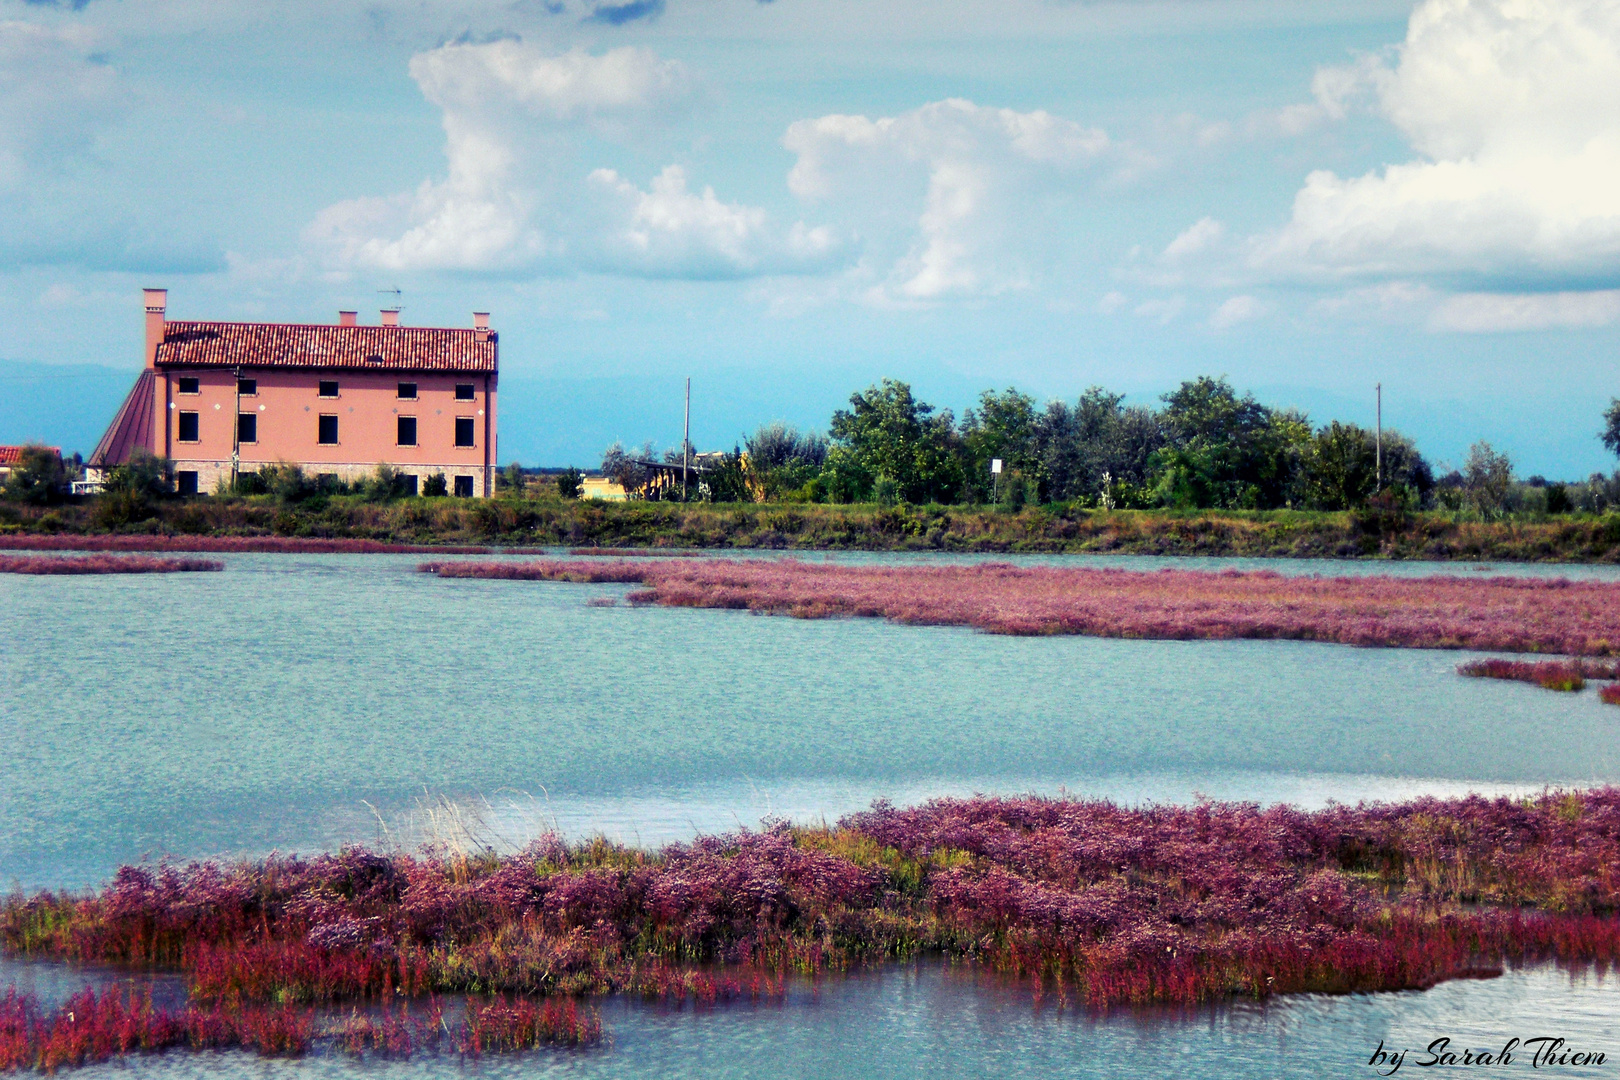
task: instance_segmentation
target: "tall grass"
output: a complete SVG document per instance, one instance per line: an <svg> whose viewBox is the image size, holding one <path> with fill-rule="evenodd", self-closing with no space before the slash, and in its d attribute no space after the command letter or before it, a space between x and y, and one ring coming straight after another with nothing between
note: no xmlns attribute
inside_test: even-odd
<svg viewBox="0 0 1620 1080"><path fill-rule="evenodd" d="M1274 572L1085 569L991 563L932 566L855 566L783 560L706 559L426 563L419 569L442 576L642 584L629 600L671 606L741 609L806 618L881 617L908 624L966 626L1004 634L1069 634L1158 639L1227 638L1293 639L1370 646L1470 649L1586 655L1620 655L1620 584L1500 577L1433 576L1424 578L1283 576Z"/></svg>

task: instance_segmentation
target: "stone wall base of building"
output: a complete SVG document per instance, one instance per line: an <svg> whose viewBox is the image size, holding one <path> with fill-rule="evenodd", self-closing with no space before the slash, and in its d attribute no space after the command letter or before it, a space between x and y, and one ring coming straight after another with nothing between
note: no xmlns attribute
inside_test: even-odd
<svg viewBox="0 0 1620 1080"><path fill-rule="evenodd" d="M448 494L474 497L493 496L493 469L487 471L481 466L439 464L417 465L392 465L397 474L414 479L416 492L420 493L431 475L443 474ZM210 494L229 484L232 472L229 461L172 458L177 491L183 493ZM376 476L378 462L365 463L325 463L300 465L305 474L312 478L329 474L347 485ZM239 468L241 474L256 472L262 467L283 464L279 462L260 462L243 460Z"/></svg>

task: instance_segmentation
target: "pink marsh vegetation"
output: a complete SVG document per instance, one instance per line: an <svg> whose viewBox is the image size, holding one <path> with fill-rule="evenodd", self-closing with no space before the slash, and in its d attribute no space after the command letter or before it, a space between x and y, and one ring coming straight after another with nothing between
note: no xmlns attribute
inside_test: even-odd
<svg viewBox="0 0 1620 1080"><path fill-rule="evenodd" d="M17 556L0 554L0 573L46 575L124 574L219 571L224 569L224 564L216 560L189 558L162 558L138 555L123 556L95 555L81 557L69 556Z"/></svg>
<svg viewBox="0 0 1620 1080"><path fill-rule="evenodd" d="M247 1010L457 993L521 995L471 1019L484 1049L592 1037L586 1010L536 1012L535 1003L613 992L702 1001L781 995L784 976L927 955L981 964L1091 1008L1302 992L1414 989L1520 962L1611 963L1620 959L1620 790L1610 788L1521 799L1429 799L1312 811L1231 803L1125 809L1106 802L1031 797L943 799L905 810L880 803L831 827L739 831L645 853L600 840L573 846L546 835L517 855L378 854L356 848L308 859L277 857L256 863L125 868L98 894L17 896L0 902L0 943L10 954L183 971L196 1009ZM414 1034L363 1029L354 1038L396 1045Z"/></svg>
<svg viewBox="0 0 1620 1080"><path fill-rule="evenodd" d="M1431 576L1422 578L1285 576L1274 572L1090 569L984 563L931 566L857 566L782 560L704 559L427 563L419 568L442 576L642 584L628 599L670 606L731 608L806 618L868 616L916 625L966 626L1001 634L1069 634L1156 639L1235 638L1291 639L1371 646L1468 649L1595 656L1620 654L1620 584L1506 577Z"/></svg>
<svg viewBox="0 0 1620 1080"><path fill-rule="evenodd" d="M322 1041L347 1054L405 1057L417 1050L451 1049L466 1055L534 1049L549 1045L580 1046L600 1042L602 1027L596 1012L580 1008L572 999L536 1001L499 997L486 1003L470 1002L460 1023L452 1028L436 998L419 1014L385 1007L380 1014L354 1012L335 1023L319 1023L314 1009L299 1005L222 1003L173 1011L154 1007L148 995L132 989L82 990L53 1011L41 1008L36 1001L11 989L0 998L0 1073L32 1067L44 1072L178 1047L192 1050L241 1048L266 1056L299 1056Z"/></svg>
<svg viewBox="0 0 1620 1080"><path fill-rule="evenodd" d="M1473 677L1528 682L1550 690L1573 692L1582 690L1588 679L1614 680L1620 677L1620 666L1612 661L1596 661L1579 658L1567 661L1526 662L1494 658L1459 664L1458 674Z"/></svg>

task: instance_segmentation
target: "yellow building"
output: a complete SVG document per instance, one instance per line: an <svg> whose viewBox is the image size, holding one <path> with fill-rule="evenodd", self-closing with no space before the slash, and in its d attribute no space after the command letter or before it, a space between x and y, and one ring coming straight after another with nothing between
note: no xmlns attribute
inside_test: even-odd
<svg viewBox="0 0 1620 1080"><path fill-rule="evenodd" d="M599 499L607 501L622 501L627 499L627 493L621 485L607 477L597 476L586 476L581 479L580 499Z"/></svg>

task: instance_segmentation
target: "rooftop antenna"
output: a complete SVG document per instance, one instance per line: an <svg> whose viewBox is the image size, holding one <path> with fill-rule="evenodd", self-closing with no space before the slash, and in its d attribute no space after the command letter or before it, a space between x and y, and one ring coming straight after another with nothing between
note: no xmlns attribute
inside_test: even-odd
<svg viewBox="0 0 1620 1080"><path fill-rule="evenodd" d="M377 290L380 295L385 294L392 295L396 298L392 310L403 310L403 305L399 301L402 296L402 291L399 287L395 286L396 287Z"/></svg>

